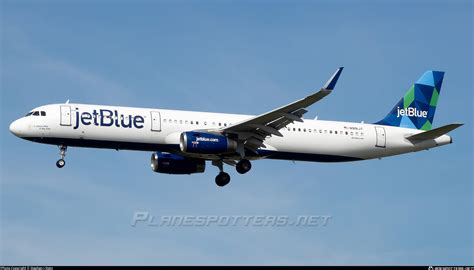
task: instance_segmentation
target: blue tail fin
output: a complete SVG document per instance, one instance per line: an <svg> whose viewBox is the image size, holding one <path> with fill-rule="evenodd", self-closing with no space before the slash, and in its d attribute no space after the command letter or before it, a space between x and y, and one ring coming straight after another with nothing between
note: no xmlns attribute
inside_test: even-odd
<svg viewBox="0 0 474 270"><path fill-rule="evenodd" d="M438 71L426 71L412 86L404 96L394 107L385 118L375 124L402 127L425 130L431 130L432 125L444 75L444 72Z"/></svg>

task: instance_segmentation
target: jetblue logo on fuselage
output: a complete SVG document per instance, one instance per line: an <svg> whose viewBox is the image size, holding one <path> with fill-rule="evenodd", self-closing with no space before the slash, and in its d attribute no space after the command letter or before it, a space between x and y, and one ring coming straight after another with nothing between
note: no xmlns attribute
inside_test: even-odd
<svg viewBox="0 0 474 270"><path fill-rule="evenodd" d="M81 124L86 126L91 125L107 127L116 126L114 127L129 128L135 128L140 129L144 127L144 117L137 115L127 115L121 114L116 110L98 109L100 110L94 110L91 112L79 112L79 110L76 111L76 122L73 129L77 129Z"/></svg>
<svg viewBox="0 0 474 270"><path fill-rule="evenodd" d="M417 110L418 109L412 107L404 108L397 107L397 118L401 117L399 116L417 117L427 118L428 113L427 111L423 111Z"/></svg>

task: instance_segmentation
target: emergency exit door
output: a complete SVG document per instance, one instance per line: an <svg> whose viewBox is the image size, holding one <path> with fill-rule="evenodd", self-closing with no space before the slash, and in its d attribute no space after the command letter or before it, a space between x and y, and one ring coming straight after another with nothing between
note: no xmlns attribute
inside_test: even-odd
<svg viewBox="0 0 474 270"><path fill-rule="evenodd" d="M385 148L386 146L386 136L385 129L382 127L375 127L376 133L376 147L380 147Z"/></svg>
<svg viewBox="0 0 474 270"><path fill-rule="evenodd" d="M157 131L157 132L161 131L161 119L160 112L156 111L152 111L151 114L151 130L153 131Z"/></svg>
<svg viewBox="0 0 474 270"><path fill-rule="evenodd" d="M60 108L60 125L63 126L71 126L71 107L67 105L61 105Z"/></svg>

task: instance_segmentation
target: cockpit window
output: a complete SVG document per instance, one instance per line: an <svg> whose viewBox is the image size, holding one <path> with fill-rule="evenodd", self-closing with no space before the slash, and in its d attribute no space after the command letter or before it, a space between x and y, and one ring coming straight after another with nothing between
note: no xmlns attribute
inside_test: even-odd
<svg viewBox="0 0 474 270"><path fill-rule="evenodd" d="M35 116L46 116L46 112L44 111L32 111L28 113L24 116L27 117L32 115Z"/></svg>

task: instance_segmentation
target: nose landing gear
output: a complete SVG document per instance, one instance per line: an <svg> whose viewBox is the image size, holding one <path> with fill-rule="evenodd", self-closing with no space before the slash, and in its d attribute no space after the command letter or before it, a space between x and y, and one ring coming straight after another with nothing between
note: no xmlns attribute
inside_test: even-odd
<svg viewBox="0 0 474 270"><path fill-rule="evenodd" d="M60 159L56 162L56 166L59 168L61 168L65 166L65 161L64 159L66 154L67 148L67 146L61 145L59 145L60 153Z"/></svg>

